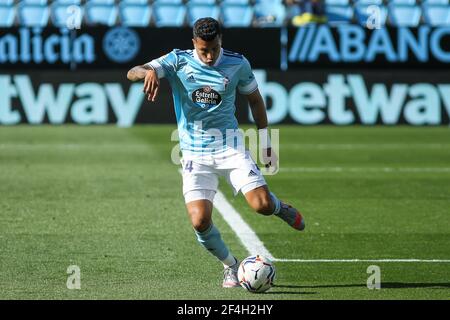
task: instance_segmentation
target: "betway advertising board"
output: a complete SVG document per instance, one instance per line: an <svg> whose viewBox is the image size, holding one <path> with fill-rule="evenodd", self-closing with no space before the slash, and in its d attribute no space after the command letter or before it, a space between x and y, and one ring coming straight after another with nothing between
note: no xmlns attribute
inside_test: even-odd
<svg viewBox="0 0 450 320"><path fill-rule="evenodd" d="M331 70L326 71L310 70L286 72L256 69L254 73L267 106L269 120L271 124L284 123L295 123L305 125L325 124L342 125L360 124L365 125L383 124L388 125L404 124L415 125L448 125L450 112L450 75L446 70L429 72L423 71L377 71L369 70L354 72ZM142 91L142 83L129 83L126 78L127 69L110 71L81 71L73 72L53 71L0 73L0 125L31 124L56 124L73 123L83 125L112 123L125 128L138 123L176 123L171 93L167 82L163 80L157 102L151 103L146 100ZM246 101L242 96L238 96L236 103L236 115L240 123L251 123L252 119Z"/></svg>

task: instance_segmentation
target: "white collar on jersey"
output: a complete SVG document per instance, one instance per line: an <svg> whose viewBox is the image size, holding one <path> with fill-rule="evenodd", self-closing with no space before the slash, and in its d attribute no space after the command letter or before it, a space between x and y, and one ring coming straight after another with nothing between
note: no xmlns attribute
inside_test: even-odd
<svg viewBox="0 0 450 320"><path fill-rule="evenodd" d="M201 60L197 53L196 49L194 47L193 52L194 57L201 65L206 66L210 66L201 61ZM213 66L215 67L218 66L222 58L223 54L223 48L221 48L220 51L220 53L216 61Z"/></svg>

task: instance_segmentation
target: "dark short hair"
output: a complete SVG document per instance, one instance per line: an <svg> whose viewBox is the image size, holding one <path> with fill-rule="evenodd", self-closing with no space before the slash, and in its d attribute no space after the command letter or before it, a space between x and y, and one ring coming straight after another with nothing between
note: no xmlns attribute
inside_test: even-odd
<svg viewBox="0 0 450 320"><path fill-rule="evenodd" d="M205 41L210 41L214 40L217 36L221 36L222 34L222 30L219 22L212 18L208 17L206 18L202 18L197 20L194 25L193 30L193 35L194 39L196 38L200 38Z"/></svg>

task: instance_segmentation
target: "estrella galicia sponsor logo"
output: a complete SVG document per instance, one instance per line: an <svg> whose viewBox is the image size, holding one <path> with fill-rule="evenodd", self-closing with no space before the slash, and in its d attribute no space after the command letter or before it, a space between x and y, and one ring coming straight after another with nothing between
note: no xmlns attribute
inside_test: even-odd
<svg viewBox="0 0 450 320"><path fill-rule="evenodd" d="M119 63L123 63L128 62L136 56L140 49L140 41L139 37L135 31L131 29L124 27L117 27L108 31L105 35L103 39L103 48L106 55L109 59L115 62Z"/></svg>
<svg viewBox="0 0 450 320"><path fill-rule="evenodd" d="M52 64L60 62L65 64L74 63L90 63L94 62L96 58L95 51L95 43L94 38L90 35L85 33L74 37L71 36L70 32L67 28L63 28L57 33L42 35L42 28L19 28L18 32L14 29L10 32L5 34L0 37L0 64L15 64L20 63L27 64L31 63L38 64L45 63Z"/></svg>
<svg viewBox="0 0 450 320"><path fill-rule="evenodd" d="M298 29L289 52L289 62L317 62L320 56L325 56L329 61L349 63L362 62L372 62L379 56L384 57L388 62L395 63L408 62L415 60L426 63L432 59L445 63L450 62L450 51L444 44L450 42L450 27L431 28L425 25L413 30L405 27L396 28L397 32L391 32L386 28L368 30L361 26L349 24L339 25L334 29L327 25L312 25Z"/></svg>
<svg viewBox="0 0 450 320"><path fill-rule="evenodd" d="M204 109L207 109L212 108L217 106L221 103L222 99L222 98L218 92L214 90L209 86L206 86L196 90L192 93L192 98L193 102L197 104L199 106Z"/></svg>

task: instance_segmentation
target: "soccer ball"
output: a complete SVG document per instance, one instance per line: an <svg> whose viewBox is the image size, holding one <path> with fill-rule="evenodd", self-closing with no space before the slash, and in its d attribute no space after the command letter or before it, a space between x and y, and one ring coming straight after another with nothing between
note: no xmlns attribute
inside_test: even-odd
<svg viewBox="0 0 450 320"><path fill-rule="evenodd" d="M247 290L254 293L261 293L266 291L272 287L275 276L275 267L271 261L267 258L260 255L250 256L244 259L240 264L238 270L238 279L241 286Z"/></svg>

